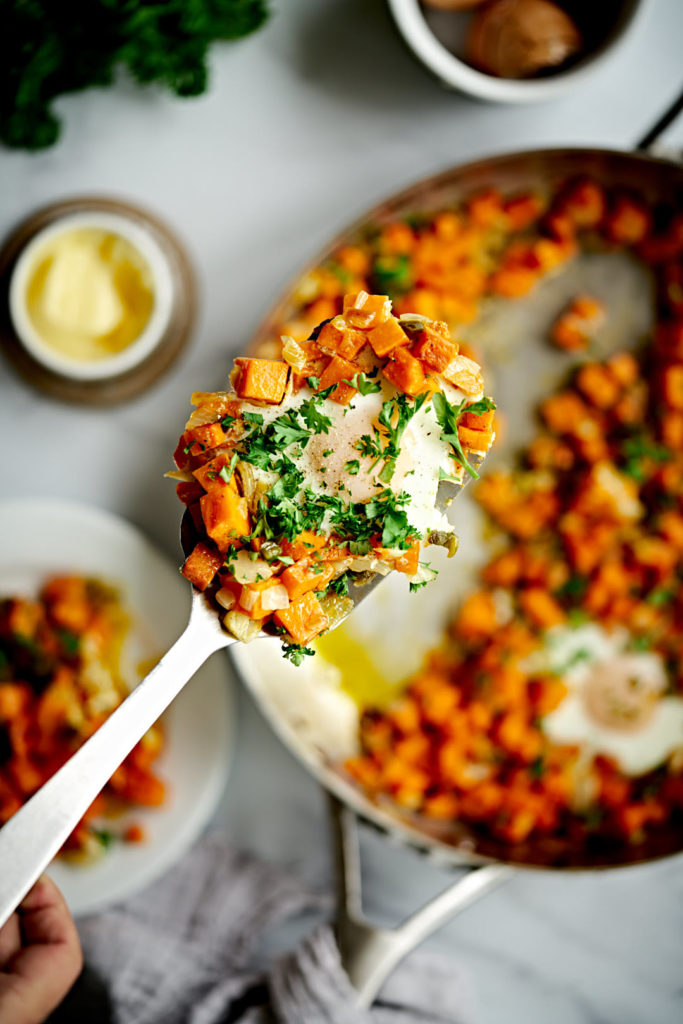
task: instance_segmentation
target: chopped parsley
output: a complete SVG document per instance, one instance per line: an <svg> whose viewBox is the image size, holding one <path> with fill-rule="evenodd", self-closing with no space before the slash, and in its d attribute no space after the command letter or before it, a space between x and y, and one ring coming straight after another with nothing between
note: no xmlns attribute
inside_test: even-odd
<svg viewBox="0 0 683 1024"><path fill-rule="evenodd" d="M381 383L375 380L370 380L368 376L362 372L358 372L349 380L343 380L342 383L346 384L359 391L362 396L380 392L382 390Z"/></svg>
<svg viewBox="0 0 683 1024"><path fill-rule="evenodd" d="M227 415L222 419L220 421L220 425L225 432L229 430L236 421L236 417Z"/></svg>
<svg viewBox="0 0 683 1024"><path fill-rule="evenodd" d="M363 457L373 459L371 472L380 461L384 463L378 477L381 483L389 484L394 474L402 437L409 422L425 403L428 394L424 393L416 398L412 403L409 397L402 394L383 402L378 418L381 429L374 427L372 435L368 434L362 435L354 447Z"/></svg>
<svg viewBox="0 0 683 1024"><path fill-rule="evenodd" d="M468 474L474 479L478 479L479 475L466 459L458 434L458 424L462 415L468 412L478 415L491 410L495 409L495 404L491 399L486 397L474 403L468 403L467 398L457 405L450 404L442 393L438 392L433 395L433 403L437 421L442 429L441 439L451 444L455 457L463 466Z"/></svg>
<svg viewBox="0 0 683 1024"><path fill-rule="evenodd" d="M350 475L358 475L360 468L360 461L356 459L347 461L344 467L345 471Z"/></svg>
<svg viewBox="0 0 683 1024"><path fill-rule="evenodd" d="M314 649L295 643L283 643L282 648L284 657L292 662L292 664L298 667L302 664L306 656L313 656L315 653Z"/></svg>
<svg viewBox="0 0 683 1024"><path fill-rule="evenodd" d="M227 484L231 481L236 464L239 459L239 455L238 452L234 451L228 464L223 466L217 475L223 482Z"/></svg>
<svg viewBox="0 0 683 1024"><path fill-rule="evenodd" d="M61 645L66 655L72 657L79 653L80 646L80 637L75 633L67 629L63 628L56 630ZM0 668L1 666L1 658L0 660Z"/></svg>
<svg viewBox="0 0 683 1024"><path fill-rule="evenodd" d="M349 592L348 573L344 572L329 584L327 590L335 593L341 596L348 596Z"/></svg>

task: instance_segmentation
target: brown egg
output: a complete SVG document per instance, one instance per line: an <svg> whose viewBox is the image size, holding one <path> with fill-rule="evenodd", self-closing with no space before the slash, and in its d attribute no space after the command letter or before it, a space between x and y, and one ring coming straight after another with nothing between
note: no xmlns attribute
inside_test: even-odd
<svg viewBox="0 0 683 1024"><path fill-rule="evenodd" d="M558 66L581 48L582 40L576 25L562 9L548 0L496 0L476 14L470 29L466 48L467 60L482 71L501 77L514 79L528 77L543 69Z"/></svg>
<svg viewBox="0 0 683 1024"><path fill-rule="evenodd" d="M468 10L487 2L487 0L422 0L424 6L435 9L446 11L455 11Z"/></svg>

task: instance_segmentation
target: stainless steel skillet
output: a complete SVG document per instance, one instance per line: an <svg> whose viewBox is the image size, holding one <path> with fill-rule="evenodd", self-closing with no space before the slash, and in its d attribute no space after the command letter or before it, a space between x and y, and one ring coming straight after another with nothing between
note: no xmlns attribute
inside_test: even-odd
<svg viewBox="0 0 683 1024"><path fill-rule="evenodd" d="M670 823L653 832L639 845L572 846L554 841L528 842L513 848L477 835L461 822L447 829L436 829L371 800L335 767L340 739L316 719L311 687L298 687L287 669L279 671L261 647L233 651L236 667L278 736L329 792L339 877L338 930L343 960L363 1006L370 1004L386 976L407 952L459 910L521 868L574 869L616 868L679 854L683 851L683 827ZM682 96L647 135L636 153L580 148L536 150L476 161L420 182L375 207L339 235L311 265L310 270L367 229L411 213L425 213L458 204L471 193L491 186L507 193L531 189L544 191L577 174L589 174L609 188L635 189L653 203L658 201L683 207L683 166L673 157L656 156L644 146L651 147L683 105ZM356 826L358 818L435 859L464 870L452 886L393 931L374 928L362 917ZM510 415L510 450L519 447L532 430L532 408L564 369L540 342L548 327L540 322L557 299L557 294L546 309L535 310L536 324L523 346L491 352L492 366L500 368L494 391L499 406ZM634 344L647 332L651 305L645 278L640 279L627 259L610 285L611 272L597 260L580 272L604 278L605 286L614 287L625 312L618 341L626 334ZM253 351L266 351L278 327L295 312L291 287L262 324L253 341ZM459 526L466 498L461 498L455 516Z"/></svg>

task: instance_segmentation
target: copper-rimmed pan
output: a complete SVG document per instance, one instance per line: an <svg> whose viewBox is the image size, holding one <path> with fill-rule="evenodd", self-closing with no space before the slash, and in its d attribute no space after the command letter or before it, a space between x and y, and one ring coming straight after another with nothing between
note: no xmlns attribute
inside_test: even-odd
<svg viewBox="0 0 683 1024"><path fill-rule="evenodd" d="M388 972L418 942L473 899L522 868L579 869L614 868L682 853L683 827L670 823L652 831L644 843L573 847L557 840L530 841L515 847L478 836L461 822L445 831L399 815L395 809L373 802L337 768L340 736L324 724L321 709L311 709L312 690L295 682L296 669L280 663L278 652L268 652L269 644L255 644L251 648L233 649L236 666L276 733L330 793L340 870L339 933L343 959L363 1005L369 1005ZM515 153L469 163L420 182L387 200L345 230L312 265L311 269L370 225L380 225L403 215L428 212L456 205L473 192L493 186L505 193L530 190L548 191L576 174L589 174L608 188L632 188L650 201L683 206L683 165L673 156L657 156L647 150L681 108L681 98L648 134L635 153L581 148L562 148ZM446 864L467 869L452 886L395 931L373 929L362 919L355 828L357 817ZM531 412L552 376L547 347L542 346L540 328L537 341L504 356L493 387L499 406L510 416L510 450L529 437ZM252 349L266 351L277 329L293 313L293 285L279 300L254 337ZM648 297L646 289L622 285L619 301L633 301L632 315L627 316L634 344L647 329ZM466 499L460 497L452 510L458 528ZM406 596L405 601L417 601L418 595Z"/></svg>

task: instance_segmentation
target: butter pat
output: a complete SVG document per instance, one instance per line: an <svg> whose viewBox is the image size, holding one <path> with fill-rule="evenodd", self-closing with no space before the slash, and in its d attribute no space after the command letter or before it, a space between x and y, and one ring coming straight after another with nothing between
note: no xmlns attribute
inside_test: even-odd
<svg viewBox="0 0 683 1024"><path fill-rule="evenodd" d="M85 362L104 360L125 349L140 336L150 318L154 305L154 285L151 270L145 258L129 240L108 230L83 226L52 235L37 251L29 268L26 295L26 309L33 328L45 344L63 356Z"/></svg>

